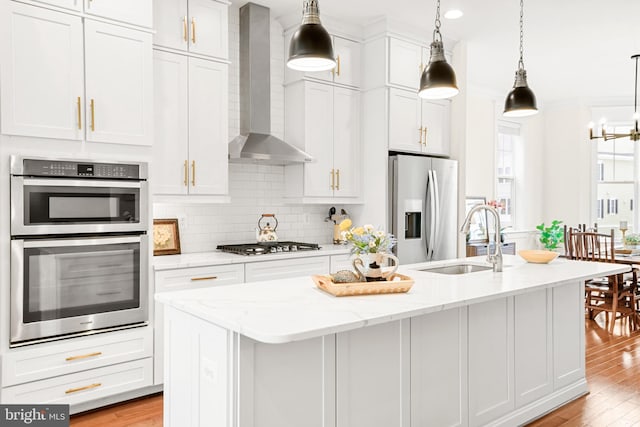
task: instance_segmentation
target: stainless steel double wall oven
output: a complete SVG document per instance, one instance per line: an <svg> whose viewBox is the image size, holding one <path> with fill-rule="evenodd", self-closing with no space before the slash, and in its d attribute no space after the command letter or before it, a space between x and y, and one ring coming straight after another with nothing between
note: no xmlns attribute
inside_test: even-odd
<svg viewBox="0 0 640 427"><path fill-rule="evenodd" d="M11 346L75 335L145 324L148 320L148 195L146 163L127 163L27 158L15 156L11 160Z"/></svg>

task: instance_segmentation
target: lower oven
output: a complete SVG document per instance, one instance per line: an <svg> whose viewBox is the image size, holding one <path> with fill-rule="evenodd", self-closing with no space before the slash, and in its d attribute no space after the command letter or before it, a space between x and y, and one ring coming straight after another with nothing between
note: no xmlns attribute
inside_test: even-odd
<svg viewBox="0 0 640 427"><path fill-rule="evenodd" d="M97 332L146 324L148 320L148 236L144 234L83 237L15 238L11 241L11 346L70 336Z"/></svg>

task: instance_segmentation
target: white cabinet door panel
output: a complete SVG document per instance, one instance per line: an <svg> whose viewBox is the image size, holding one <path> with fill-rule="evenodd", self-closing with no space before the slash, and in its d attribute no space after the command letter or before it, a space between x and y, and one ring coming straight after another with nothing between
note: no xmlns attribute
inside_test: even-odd
<svg viewBox="0 0 640 427"><path fill-rule="evenodd" d="M306 196L332 197L335 185L335 172L333 164L333 129L334 123L333 104L333 87L328 85L310 82L305 82L305 90L306 150L314 158L314 162L305 163L304 192Z"/></svg>
<svg viewBox="0 0 640 427"><path fill-rule="evenodd" d="M7 13L2 16L2 54L3 62L1 79L2 89L1 105L2 119L2 133L7 134L75 140L82 140L85 126L82 106L84 89L82 27L81 18L13 2L7 2Z"/></svg>
<svg viewBox="0 0 640 427"><path fill-rule="evenodd" d="M419 85L421 70L421 66L422 46L409 42L393 38L389 39L389 83L393 85L398 85L417 90Z"/></svg>
<svg viewBox="0 0 640 427"><path fill-rule="evenodd" d="M152 171L153 175L151 182L153 186L152 194L186 194L188 190L188 86L188 61L186 56L154 51L154 139Z"/></svg>
<svg viewBox="0 0 640 427"><path fill-rule="evenodd" d="M150 28L152 27L152 0L85 0L85 12L88 14Z"/></svg>
<svg viewBox="0 0 640 427"><path fill-rule="evenodd" d="M87 130L87 141L148 145L152 144L153 94L151 35L147 33L93 21L87 20L85 24L85 50L87 117L95 125ZM93 109L90 107L93 99Z"/></svg>
<svg viewBox="0 0 640 427"><path fill-rule="evenodd" d="M157 45L186 51L188 47L189 35L189 23L187 5L187 0L156 0L153 4L153 11L154 27L156 31L153 38L153 43Z"/></svg>
<svg viewBox="0 0 640 427"><path fill-rule="evenodd" d="M308 276L316 274L325 274L329 271L330 265L328 256L313 256L315 257L300 258L259 262L250 262L245 265L245 278L246 282L262 281L296 277Z"/></svg>
<svg viewBox="0 0 640 427"><path fill-rule="evenodd" d="M80 12L83 10L83 0L32 0L37 2L57 6L62 8L69 9Z"/></svg>
<svg viewBox="0 0 640 427"><path fill-rule="evenodd" d="M553 288L553 328L554 332L553 341L554 388L557 390L574 382L585 376L584 331L584 306L583 302L584 294L583 285L579 282Z"/></svg>
<svg viewBox="0 0 640 427"><path fill-rule="evenodd" d="M422 111L421 118L422 125L426 130L426 143L424 147L425 153L437 155L449 155L450 150L449 145L450 140L449 135L449 101L422 101Z"/></svg>
<svg viewBox="0 0 640 427"><path fill-rule="evenodd" d="M417 317L411 318L411 427L436 426L466 426L468 417L467 406L468 399L467 384L467 308L447 310Z"/></svg>
<svg viewBox="0 0 640 427"><path fill-rule="evenodd" d="M333 165L336 175L335 197L356 197L360 195L359 185L361 172L359 167L360 151L359 135L360 131L359 122L360 101L359 92L342 88L334 87L334 112Z"/></svg>
<svg viewBox="0 0 640 427"><path fill-rule="evenodd" d="M335 36L333 38L334 46L334 50L337 60L339 59L339 66L334 71L334 82L342 84L357 87L360 85L360 58L361 48L359 43L350 40Z"/></svg>
<svg viewBox="0 0 640 427"><path fill-rule="evenodd" d="M469 426L481 426L515 409L513 388L514 384L513 327L513 298L504 298L468 306L468 323L469 339L468 343L469 387Z"/></svg>
<svg viewBox="0 0 640 427"><path fill-rule="evenodd" d="M189 58L189 124L190 194L224 195L228 193L228 84L228 65L195 58Z"/></svg>
<svg viewBox="0 0 640 427"><path fill-rule="evenodd" d="M228 5L210 0L189 0L189 14L190 46L189 50L194 53L225 59L228 57Z"/></svg>
<svg viewBox="0 0 640 427"><path fill-rule="evenodd" d="M392 150L416 152L422 152L421 117L421 103L416 93L392 88L389 91L389 149Z"/></svg>

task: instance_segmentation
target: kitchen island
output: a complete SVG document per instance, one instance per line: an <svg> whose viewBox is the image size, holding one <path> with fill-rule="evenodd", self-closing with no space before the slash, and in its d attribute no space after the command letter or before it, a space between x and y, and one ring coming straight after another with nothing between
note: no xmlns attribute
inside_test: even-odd
<svg viewBox="0 0 640 427"><path fill-rule="evenodd" d="M489 425L512 426L522 424L586 393L584 342L583 280L628 271L625 265L556 260L547 265L529 264L514 256L505 256L505 270L498 274L490 270L460 275L447 275L418 270L423 267L453 264L461 260L408 266L399 270L416 281L409 293L336 298L318 289L310 277L159 294L155 298L165 304L165 426L264 427L401 427ZM482 264L482 257L465 260Z"/></svg>

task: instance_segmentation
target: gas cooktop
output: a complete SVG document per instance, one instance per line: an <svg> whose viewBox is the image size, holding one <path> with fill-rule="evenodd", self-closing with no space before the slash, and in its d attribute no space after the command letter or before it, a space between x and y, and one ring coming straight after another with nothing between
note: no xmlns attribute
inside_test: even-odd
<svg viewBox="0 0 640 427"><path fill-rule="evenodd" d="M314 250L318 250L321 248L318 244L284 241L278 242L269 242L246 244L222 245L218 245L217 249L223 252L233 253L243 255L258 255L274 253L280 253L304 251Z"/></svg>

